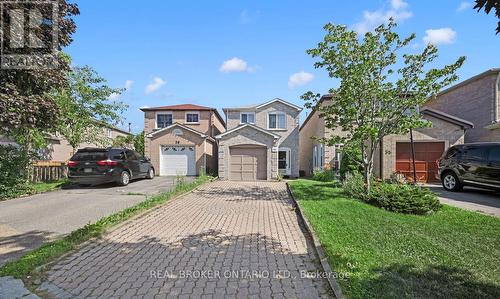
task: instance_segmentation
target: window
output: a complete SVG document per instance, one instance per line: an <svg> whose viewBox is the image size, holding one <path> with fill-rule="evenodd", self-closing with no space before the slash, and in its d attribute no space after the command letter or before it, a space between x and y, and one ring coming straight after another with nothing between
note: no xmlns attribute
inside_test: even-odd
<svg viewBox="0 0 500 299"><path fill-rule="evenodd" d="M171 125L172 125L172 114L170 113L166 114L157 114L156 117L156 128L159 129L167 127Z"/></svg>
<svg viewBox="0 0 500 299"><path fill-rule="evenodd" d="M240 123L243 124L249 123L251 124L255 124L255 114L253 113L241 113L240 116Z"/></svg>
<svg viewBox="0 0 500 299"><path fill-rule="evenodd" d="M463 153L463 158L469 160L483 160L485 159L486 149L488 148L484 147L469 147L465 149Z"/></svg>
<svg viewBox="0 0 500 299"><path fill-rule="evenodd" d="M269 114L268 115L268 129L286 129L286 121L285 114L281 113L271 113Z"/></svg>
<svg viewBox="0 0 500 299"><path fill-rule="evenodd" d="M108 138L112 138L112 130L109 128L107 128L107 136Z"/></svg>
<svg viewBox="0 0 500 299"><path fill-rule="evenodd" d="M135 153L135 152L131 150L127 150L126 152L126 156L128 160L130 160L134 161L139 159L139 158Z"/></svg>
<svg viewBox="0 0 500 299"><path fill-rule="evenodd" d="M110 155L111 159L114 160L125 160L125 153L123 151L119 150L111 150Z"/></svg>
<svg viewBox="0 0 500 299"><path fill-rule="evenodd" d="M491 162L500 163L500 147L497 146L495 147L490 148L489 157L489 161Z"/></svg>
<svg viewBox="0 0 500 299"><path fill-rule="evenodd" d="M199 123L199 112L186 112L186 123Z"/></svg>

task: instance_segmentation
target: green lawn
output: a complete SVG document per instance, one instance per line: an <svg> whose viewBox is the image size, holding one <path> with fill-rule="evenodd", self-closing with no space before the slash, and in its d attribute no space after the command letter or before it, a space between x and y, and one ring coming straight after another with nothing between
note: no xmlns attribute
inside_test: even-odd
<svg viewBox="0 0 500 299"><path fill-rule="evenodd" d="M31 185L34 191L34 193L41 193L50 191L58 189L67 184L69 182L65 179L62 180L55 181L51 182L47 182L33 183Z"/></svg>
<svg viewBox="0 0 500 299"><path fill-rule="evenodd" d="M458 298L500 298L500 219L451 207L446 205L437 213L427 216L406 215L389 212L353 199L347 198L334 184L307 180L298 180L289 182L294 195L303 209L305 214L319 237L334 271L349 274L348 280L339 280L343 291L348 298L433 298L437 297Z"/></svg>

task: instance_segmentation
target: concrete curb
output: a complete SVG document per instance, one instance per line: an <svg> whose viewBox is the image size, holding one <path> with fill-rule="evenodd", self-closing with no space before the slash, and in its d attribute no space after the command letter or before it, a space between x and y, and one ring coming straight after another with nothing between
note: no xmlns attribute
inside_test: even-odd
<svg viewBox="0 0 500 299"><path fill-rule="evenodd" d="M329 264L323 248L311 225L305 216L303 210L298 202L295 198L290 187L288 182L286 182L287 190L294 203L297 213L299 217L304 224L307 231L312 238L315 250L320 260L321 265L325 273L334 273L331 268ZM336 279L330 275L327 275L327 279L332 290L333 290L334 294L337 299L345 299L340 286Z"/></svg>

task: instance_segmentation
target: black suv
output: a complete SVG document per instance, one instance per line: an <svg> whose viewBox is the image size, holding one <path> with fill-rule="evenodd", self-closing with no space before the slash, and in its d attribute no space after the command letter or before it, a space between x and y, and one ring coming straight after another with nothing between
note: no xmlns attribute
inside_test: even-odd
<svg viewBox="0 0 500 299"><path fill-rule="evenodd" d="M461 191L465 185L500 190L500 143L491 143L475 143L451 146L438 161L439 175L445 190L452 191Z"/></svg>
<svg viewBox="0 0 500 299"><path fill-rule="evenodd" d="M68 162L68 177L71 182L82 184L97 184L115 182L122 186L128 185L131 179L143 178L154 179L155 171L149 160L133 150L120 148L109 148L105 149L97 148L84 148L77 151Z"/></svg>

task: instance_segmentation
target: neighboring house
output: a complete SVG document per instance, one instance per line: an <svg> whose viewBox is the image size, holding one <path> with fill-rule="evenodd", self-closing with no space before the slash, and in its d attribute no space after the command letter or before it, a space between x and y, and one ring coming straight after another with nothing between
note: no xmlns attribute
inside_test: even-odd
<svg viewBox="0 0 500 299"><path fill-rule="evenodd" d="M442 111L449 114L466 120L473 123L474 127L466 132L465 139L465 143L476 142L500 141L500 68L494 68L486 71L453 86L439 93L437 97L428 101L425 106Z"/></svg>
<svg viewBox="0 0 500 299"><path fill-rule="evenodd" d="M48 147L40 151L41 159L39 160L44 161L65 162L71 158L71 157L78 148L93 147L101 147L105 146L101 144L85 143L80 144L75 150L64 137L58 134L51 134L46 137L47 146ZM107 124L100 124L103 125L101 138L106 145L111 147L113 140L119 136L128 136L133 134ZM17 144L11 139L0 136L0 145L5 145L9 144L13 145Z"/></svg>
<svg viewBox="0 0 500 299"><path fill-rule="evenodd" d="M294 177L299 177L299 115L303 108L280 99L275 99L265 103L242 107L222 109L226 114L227 131L216 136L219 146L218 156L219 160L219 179L234 180L270 180L278 177L278 173L283 176Z"/></svg>
<svg viewBox="0 0 500 299"><path fill-rule="evenodd" d="M423 108L421 111L422 117L432 123L432 128L417 128L413 130L414 144L417 176L420 181L431 182L436 180L437 168L436 161L449 146L463 143L466 131L473 128L473 123L431 108ZM333 131L325 127L324 119L320 118L317 110L313 110L300 128L300 141L301 145L300 152L301 170L306 175L311 175L314 170L338 168L341 161L341 144L334 146L325 146L319 143L315 138L329 138L335 134L347 134L339 130ZM374 160L374 175L387 180L393 173L401 173L408 177L412 177L411 164L411 151L409 134L397 135L392 134L384 138ZM324 95L320 101L319 105L329 105L332 95Z"/></svg>
<svg viewBox="0 0 500 299"><path fill-rule="evenodd" d="M157 175L165 176L174 175L199 175L201 170L213 174L217 173L217 143L213 137L225 131L225 123L217 110L213 108L189 104L147 108L140 108L145 114L144 130L145 134L145 155L150 158Z"/></svg>

